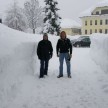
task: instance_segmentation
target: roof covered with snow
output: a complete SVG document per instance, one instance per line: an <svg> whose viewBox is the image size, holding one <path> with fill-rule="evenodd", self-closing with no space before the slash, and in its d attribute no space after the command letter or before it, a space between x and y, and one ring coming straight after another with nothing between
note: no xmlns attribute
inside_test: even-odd
<svg viewBox="0 0 108 108"><path fill-rule="evenodd" d="M104 0L102 1L97 3L96 6L97 7L101 7L108 6L108 0Z"/></svg>
<svg viewBox="0 0 108 108"><path fill-rule="evenodd" d="M100 2L99 2L95 5L86 10L81 13L79 17L87 16L91 16L92 11L98 7L103 7L108 6L108 0L104 0Z"/></svg>
<svg viewBox="0 0 108 108"><path fill-rule="evenodd" d="M90 16L91 16L91 12L96 8L92 7L82 12L79 16L79 17Z"/></svg>
<svg viewBox="0 0 108 108"><path fill-rule="evenodd" d="M62 19L61 24L61 28L72 28L77 27L77 28L82 26L77 22L72 19Z"/></svg>

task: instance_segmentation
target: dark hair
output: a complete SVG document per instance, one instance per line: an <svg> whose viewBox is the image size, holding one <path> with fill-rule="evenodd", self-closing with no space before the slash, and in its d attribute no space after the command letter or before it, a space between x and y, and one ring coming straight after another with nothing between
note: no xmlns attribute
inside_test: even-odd
<svg viewBox="0 0 108 108"><path fill-rule="evenodd" d="M65 31L61 31L60 36L61 38L62 34L65 34L65 38L66 36L66 32Z"/></svg>

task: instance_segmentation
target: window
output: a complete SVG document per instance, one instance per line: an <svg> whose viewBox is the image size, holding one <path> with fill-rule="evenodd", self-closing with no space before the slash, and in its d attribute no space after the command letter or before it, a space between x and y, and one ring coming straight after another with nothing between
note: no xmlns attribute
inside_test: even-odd
<svg viewBox="0 0 108 108"><path fill-rule="evenodd" d="M93 12L90 14L95 15L99 15L99 11L96 11L94 14Z"/></svg>
<svg viewBox="0 0 108 108"><path fill-rule="evenodd" d="M99 15L99 11L96 11L96 15Z"/></svg>
<svg viewBox="0 0 108 108"><path fill-rule="evenodd" d="M87 30L85 30L85 34L87 34Z"/></svg>
<svg viewBox="0 0 108 108"><path fill-rule="evenodd" d="M108 25L108 19L106 19L105 22L106 25Z"/></svg>
<svg viewBox="0 0 108 108"><path fill-rule="evenodd" d="M90 29L90 34L92 34L92 29Z"/></svg>
<svg viewBox="0 0 108 108"><path fill-rule="evenodd" d="M104 9L106 10L101 10L101 14L108 14L108 9Z"/></svg>
<svg viewBox="0 0 108 108"><path fill-rule="evenodd" d="M97 25L97 20L95 20L95 25Z"/></svg>
<svg viewBox="0 0 108 108"><path fill-rule="evenodd" d="M90 42L90 38L85 38L81 40L84 42Z"/></svg>
<svg viewBox="0 0 108 108"><path fill-rule="evenodd" d="M90 25L92 25L92 20L90 20Z"/></svg>
<svg viewBox="0 0 108 108"><path fill-rule="evenodd" d="M100 25L102 25L102 20L100 20Z"/></svg>
<svg viewBox="0 0 108 108"><path fill-rule="evenodd" d="M95 33L97 33L97 29L95 29Z"/></svg>
<svg viewBox="0 0 108 108"><path fill-rule="evenodd" d="M100 29L99 32L102 33L102 29Z"/></svg>
<svg viewBox="0 0 108 108"><path fill-rule="evenodd" d="M87 21L85 21L85 25L87 25Z"/></svg>
<svg viewBox="0 0 108 108"><path fill-rule="evenodd" d="M80 33L80 29L74 28L72 30L73 33Z"/></svg>
<svg viewBox="0 0 108 108"><path fill-rule="evenodd" d="M108 33L108 29L105 29L105 34L107 34Z"/></svg>

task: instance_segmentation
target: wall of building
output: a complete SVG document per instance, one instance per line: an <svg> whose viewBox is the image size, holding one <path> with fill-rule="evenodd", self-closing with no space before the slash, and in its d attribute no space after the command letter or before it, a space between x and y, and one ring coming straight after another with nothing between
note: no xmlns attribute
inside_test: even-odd
<svg viewBox="0 0 108 108"><path fill-rule="evenodd" d="M70 36L79 35L81 34L81 29L79 28L61 28L61 31L65 31L67 35L72 35ZM75 31L75 32L74 33L74 31Z"/></svg>
<svg viewBox="0 0 108 108"><path fill-rule="evenodd" d="M61 28L61 31L65 31L67 35L71 35L72 33L71 28Z"/></svg>
<svg viewBox="0 0 108 108"><path fill-rule="evenodd" d="M96 14L96 12L100 12L98 13L101 14L101 10L107 10L108 8L108 6L104 6L106 7L98 7L94 10L93 11L93 12L91 13Z"/></svg>
<svg viewBox="0 0 108 108"><path fill-rule="evenodd" d="M85 30L87 30L87 34L97 33L101 33L100 32L102 29L102 33L107 33L105 31L106 29L108 34L108 21L107 22L107 25L106 22L107 19L108 20L108 19L108 15L100 15L102 16L99 15L97 16L92 16L80 18L82 19L82 35L86 35ZM96 26L95 21L97 21L97 25ZM102 25L101 26L100 21L102 21ZM85 22L87 22L87 25L85 25ZM92 21L92 24L89 23ZM91 31L91 32L90 33L90 31Z"/></svg>

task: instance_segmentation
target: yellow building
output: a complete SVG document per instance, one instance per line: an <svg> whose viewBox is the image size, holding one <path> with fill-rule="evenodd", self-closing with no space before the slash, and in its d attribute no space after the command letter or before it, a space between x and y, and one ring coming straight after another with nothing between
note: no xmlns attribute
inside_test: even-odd
<svg viewBox="0 0 108 108"><path fill-rule="evenodd" d="M61 22L61 31L65 31L67 35L72 35L70 36L79 35L81 34L81 25L75 21L71 19L63 19Z"/></svg>
<svg viewBox="0 0 108 108"><path fill-rule="evenodd" d="M94 8L92 8L86 11L82 14L82 17L80 17L82 21L82 29L81 32L82 30L82 35L88 35L94 33L103 33L108 34L108 4L106 3L102 4L104 3L100 3Z"/></svg>

